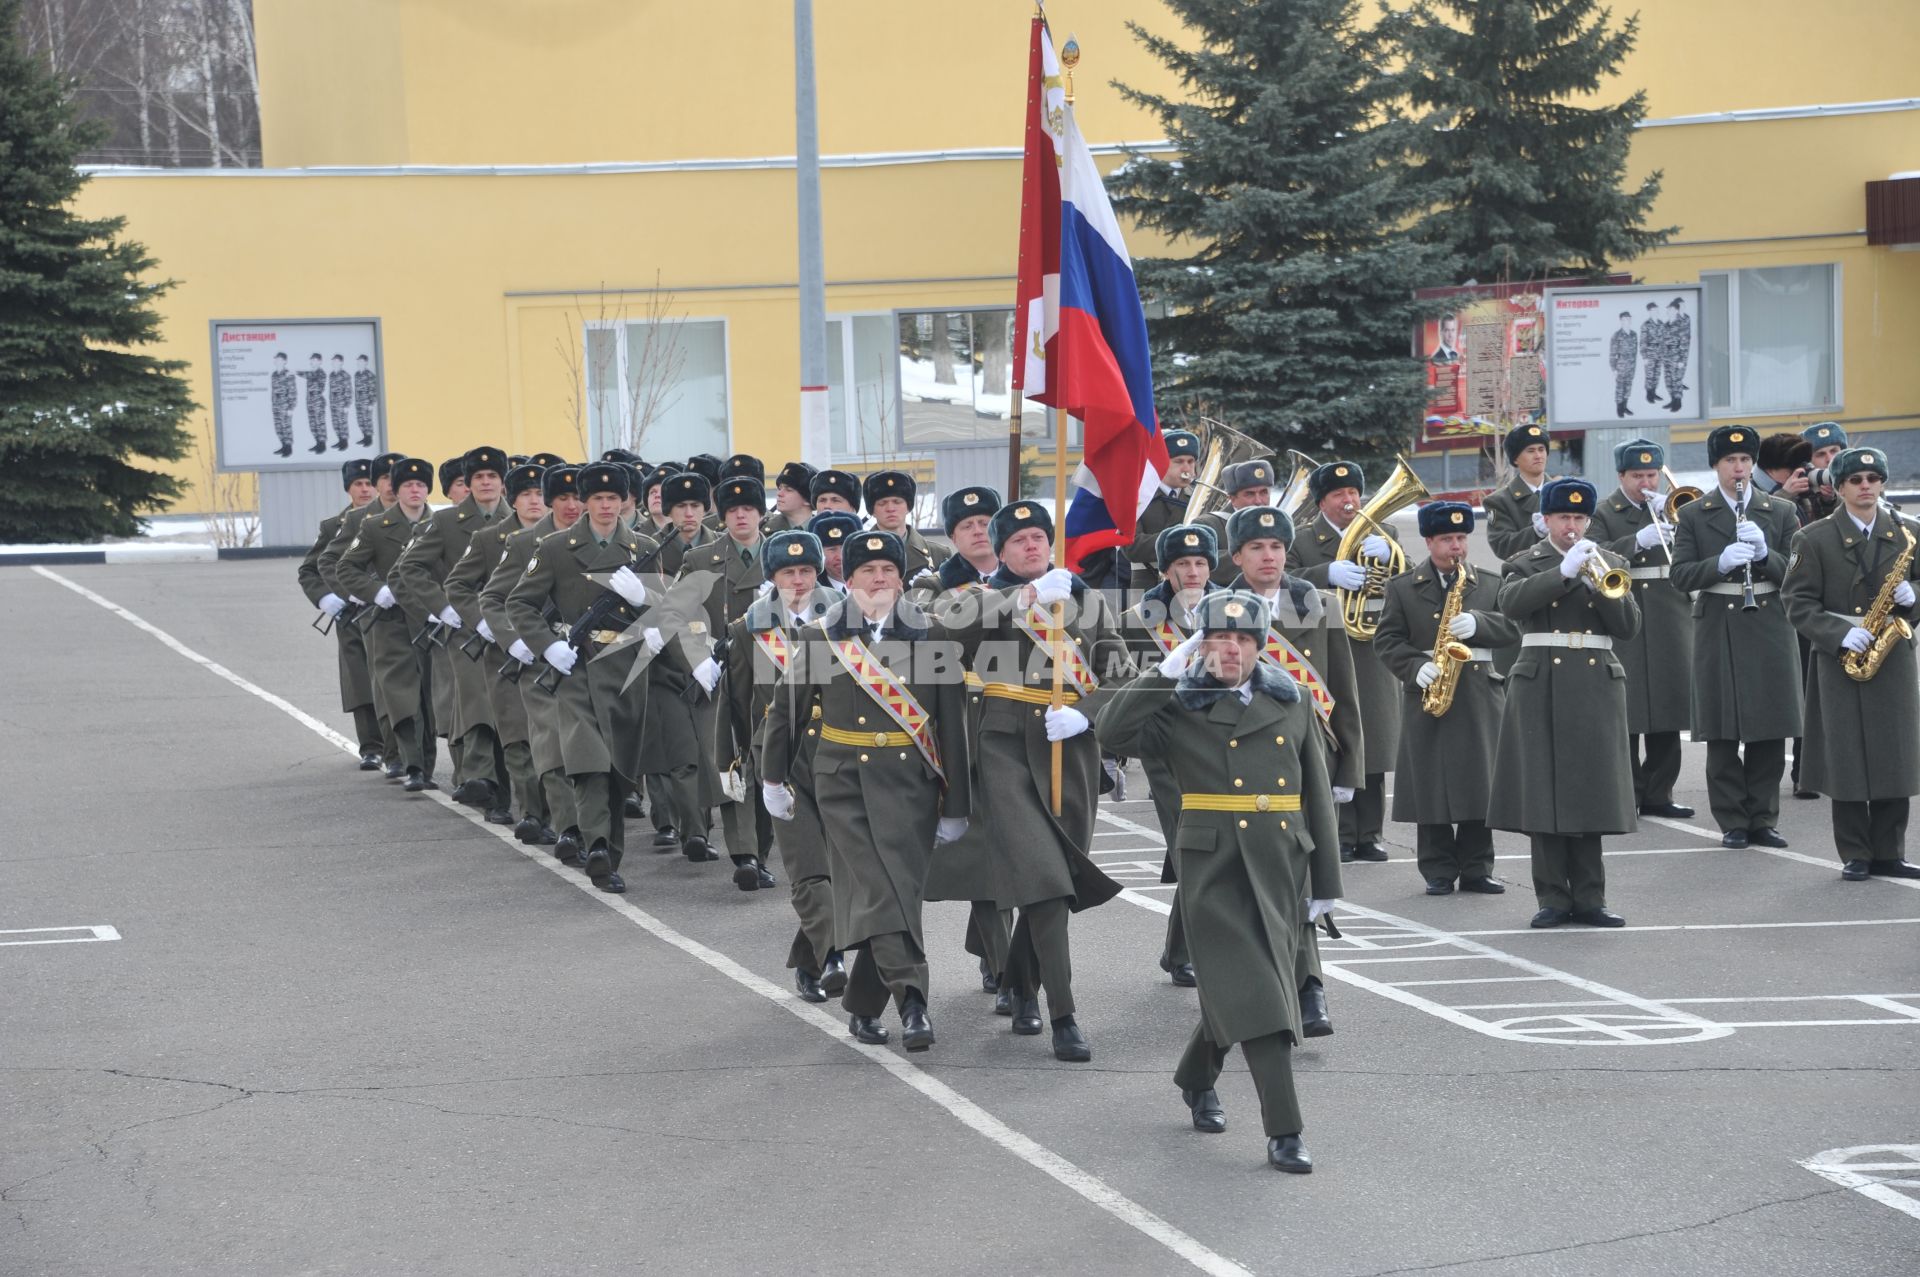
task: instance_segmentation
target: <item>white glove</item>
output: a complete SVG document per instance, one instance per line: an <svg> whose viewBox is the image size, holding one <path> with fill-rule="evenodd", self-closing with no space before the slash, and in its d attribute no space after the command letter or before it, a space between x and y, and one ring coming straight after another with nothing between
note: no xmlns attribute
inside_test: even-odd
<svg viewBox="0 0 1920 1277"><path fill-rule="evenodd" d="M1895 605L1904 608L1909 608L1914 606L1916 599L1915 589L1909 581L1901 581L1895 588L1893 598Z"/></svg>
<svg viewBox="0 0 1920 1277"><path fill-rule="evenodd" d="M775 582L771 579L767 579L762 582L757 591L756 598L763 598L772 593L776 587Z"/></svg>
<svg viewBox="0 0 1920 1277"><path fill-rule="evenodd" d="M643 633L643 638L650 654L658 655L664 648L666 641L660 630L656 628L648 628Z"/></svg>
<svg viewBox="0 0 1920 1277"><path fill-rule="evenodd" d="M1662 544L1662 527L1659 521L1655 521L1640 529L1636 535L1635 542L1637 548L1643 550L1650 549Z"/></svg>
<svg viewBox="0 0 1920 1277"><path fill-rule="evenodd" d="M1331 787L1332 795L1337 805L1343 805L1353 802L1355 795L1355 790L1350 787L1336 786Z"/></svg>
<svg viewBox="0 0 1920 1277"><path fill-rule="evenodd" d="M1462 611L1449 621L1448 632L1451 637L1463 641L1471 638L1477 633L1478 625L1477 618L1470 612Z"/></svg>
<svg viewBox="0 0 1920 1277"><path fill-rule="evenodd" d="M1871 648L1873 641L1873 633L1865 628L1856 626L1851 628L1843 639L1841 645L1844 650L1856 653L1864 653Z"/></svg>
<svg viewBox="0 0 1920 1277"><path fill-rule="evenodd" d="M391 609L397 601L390 588L386 585L382 585L375 597L375 605L383 609Z"/></svg>
<svg viewBox="0 0 1920 1277"><path fill-rule="evenodd" d="M543 658L563 675L570 675L577 661L577 652L564 641L556 640L546 647Z"/></svg>
<svg viewBox="0 0 1920 1277"><path fill-rule="evenodd" d="M1162 660L1159 667L1159 673L1164 677L1176 680L1184 675L1204 638L1203 633L1195 632L1185 639Z"/></svg>
<svg viewBox="0 0 1920 1277"><path fill-rule="evenodd" d="M1316 922L1322 917L1332 913L1337 902L1333 899L1309 899L1307 903L1309 924Z"/></svg>
<svg viewBox="0 0 1920 1277"><path fill-rule="evenodd" d="M1385 560L1390 558L1392 553L1391 546L1387 538L1382 535L1376 533L1365 538L1362 543L1362 552L1366 557L1377 560Z"/></svg>
<svg viewBox="0 0 1920 1277"><path fill-rule="evenodd" d="M492 644L496 641L488 623L484 617L476 621L476 631L483 640Z"/></svg>
<svg viewBox="0 0 1920 1277"><path fill-rule="evenodd" d="M719 680L722 667L710 656L693 669L692 676L706 692L711 693Z"/></svg>
<svg viewBox="0 0 1920 1277"><path fill-rule="evenodd" d="M971 821L965 817L943 817L938 820L935 836L935 845L938 846L955 841L967 832Z"/></svg>
<svg viewBox="0 0 1920 1277"><path fill-rule="evenodd" d="M1753 546L1758 550L1762 549L1766 543L1764 531L1755 523L1744 519L1737 522L1736 527L1736 538L1740 541Z"/></svg>
<svg viewBox="0 0 1920 1277"><path fill-rule="evenodd" d="M1441 670L1438 664L1429 661L1422 664L1416 673L1415 680L1416 686L1423 690L1429 687L1441 674Z"/></svg>
<svg viewBox="0 0 1920 1277"><path fill-rule="evenodd" d="M1328 575L1330 583L1337 588L1349 590L1359 589L1364 583L1366 578L1366 570L1355 562L1344 560L1335 560L1328 565Z"/></svg>
<svg viewBox="0 0 1920 1277"><path fill-rule="evenodd" d="M1042 606L1049 606L1054 603L1067 601L1071 596L1074 575L1066 569L1055 567L1034 581L1035 602Z"/></svg>
<svg viewBox="0 0 1920 1277"><path fill-rule="evenodd" d="M1591 540L1582 539L1574 544L1564 556L1560 569L1561 576L1569 580L1576 578L1581 572L1594 552L1596 546Z"/></svg>
<svg viewBox="0 0 1920 1277"><path fill-rule="evenodd" d="M449 603L438 615L438 619L448 627L456 630L462 628L462 621L457 611Z"/></svg>
<svg viewBox="0 0 1920 1277"><path fill-rule="evenodd" d="M627 602L634 607L640 607L645 601L647 593L644 583L628 566L622 566L611 575L607 584Z"/></svg>
<svg viewBox="0 0 1920 1277"><path fill-rule="evenodd" d="M337 617L345 606L345 601L336 594L329 592L322 597L318 604L319 609L330 617Z"/></svg>
<svg viewBox="0 0 1920 1277"><path fill-rule="evenodd" d="M1086 716L1075 708L1068 706L1049 708L1045 715L1046 736L1049 741L1062 741L1083 733L1088 730L1090 723Z"/></svg>
<svg viewBox="0 0 1920 1277"><path fill-rule="evenodd" d="M509 655L524 665L532 665L536 659L530 648L521 640L516 638L508 649Z"/></svg>
<svg viewBox="0 0 1920 1277"><path fill-rule="evenodd" d="M773 818L785 821L793 820L795 800L791 791L784 785L763 782L761 787L763 803L769 813Z"/></svg>
<svg viewBox="0 0 1920 1277"><path fill-rule="evenodd" d="M1721 553L1718 560L1718 570L1723 574L1729 573L1740 566L1750 564L1758 557L1753 547L1746 542L1736 541L1727 546Z"/></svg>
<svg viewBox="0 0 1920 1277"><path fill-rule="evenodd" d="M1533 530L1537 536L1543 538L1547 537L1548 533L1545 515L1537 511L1531 515Z"/></svg>

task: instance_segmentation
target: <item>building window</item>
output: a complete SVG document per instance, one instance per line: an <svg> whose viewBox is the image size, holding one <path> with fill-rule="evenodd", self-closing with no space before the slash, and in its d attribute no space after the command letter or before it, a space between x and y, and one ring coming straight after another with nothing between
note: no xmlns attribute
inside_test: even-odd
<svg viewBox="0 0 1920 1277"><path fill-rule="evenodd" d="M838 315L828 318L826 339L832 460L859 469L875 466L894 456L899 449L897 360L892 313Z"/></svg>
<svg viewBox="0 0 1920 1277"><path fill-rule="evenodd" d="M1011 391L1013 310L1008 307L953 311L903 311L896 314L899 416L902 444L912 450L960 445L1005 444L1011 408ZM1022 438L1030 442L1048 438L1045 407L1026 400L1023 411Z"/></svg>
<svg viewBox="0 0 1920 1277"><path fill-rule="evenodd" d="M1715 415L1790 414L1836 411L1841 402L1839 267L1827 264L1703 272L1707 311L1703 328L1710 405Z"/></svg>
<svg viewBox="0 0 1920 1277"><path fill-rule="evenodd" d="M726 322L721 319L673 319L664 321L589 323L586 333L589 454L596 457L612 447L625 447L650 460L679 459L702 453L724 456L731 452Z"/></svg>

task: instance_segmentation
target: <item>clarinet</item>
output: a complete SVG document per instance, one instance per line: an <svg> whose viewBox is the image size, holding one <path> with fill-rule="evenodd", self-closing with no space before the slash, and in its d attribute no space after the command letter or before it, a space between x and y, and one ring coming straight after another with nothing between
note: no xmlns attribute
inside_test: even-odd
<svg viewBox="0 0 1920 1277"><path fill-rule="evenodd" d="M1742 584L1742 612L1750 612L1758 610L1759 605L1756 599L1752 563L1742 564L1743 577ZM1736 522L1745 521L1747 508L1750 501L1750 486L1745 480L1735 480L1735 496L1739 499L1736 514Z"/></svg>

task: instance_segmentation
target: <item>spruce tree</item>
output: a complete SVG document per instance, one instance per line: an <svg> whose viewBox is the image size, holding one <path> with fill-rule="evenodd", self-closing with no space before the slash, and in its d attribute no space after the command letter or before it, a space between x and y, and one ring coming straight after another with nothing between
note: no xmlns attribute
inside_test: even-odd
<svg viewBox="0 0 1920 1277"><path fill-rule="evenodd" d="M160 336L155 299L171 285L141 278L155 265L139 244L119 238L123 218L82 219L69 206L84 179L74 168L75 156L98 141L100 126L80 120L66 87L20 45L18 0L0 0L0 475L7 487L0 505L0 542L50 542L136 535L141 514L159 509L182 491L177 479L134 464L137 459L178 460L191 446L182 421L194 406L179 372L186 365L132 353Z"/></svg>
<svg viewBox="0 0 1920 1277"><path fill-rule="evenodd" d="M1636 91L1615 105L1593 104L1637 40L1637 16L1610 30L1609 11L1594 0L1419 0L1408 11L1385 18L1383 27L1404 62L1403 80L1411 109L1432 112L1435 127L1421 131L1412 179L1431 203L1416 233L1458 258L1459 279L1483 283L1605 276L1613 265L1635 259L1667 239L1674 228L1650 229L1646 223L1662 179L1657 171L1630 190L1625 179L1633 128L1645 115L1645 93Z"/></svg>
<svg viewBox="0 0 1920 1277"><path fill-rule="evenodd" d="M1318 458L1376 459L1408 446L1423 410L1421 366L1411 356L1415 288L1450 282L1445 253L1406 234L1417 207L1401 177L1411 123L1395 108L1377 31L1358 21L1358 0L1166 0L1188 31L1182 43L1131 24L1132 32L1178 77L1185 94L1171 98L1117 86L1155 115L1179 154L1166 160L1137 154L1108 180L1120 213L1164 235L1181 255L1135 259L1143 294L1165 314L1149 322L1164 417L1178 404L1204 404L1213 415L1275 447L1298 446Z"/></svg>

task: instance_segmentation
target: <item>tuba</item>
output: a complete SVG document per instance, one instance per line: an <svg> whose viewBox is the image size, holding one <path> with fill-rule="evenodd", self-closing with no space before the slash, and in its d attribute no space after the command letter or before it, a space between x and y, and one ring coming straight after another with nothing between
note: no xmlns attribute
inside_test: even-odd
<svg viewBox="0 0 1920 1277"><path fill-rule="evenodd" d="M1204 516L1224 509L1231 497L1218 486L1223 473L1229 466L1271 455L1271 450L1249 436L1230 427L1217 419L1202 417L1201 422L1205 430L1205 444L1201 461L1192 483L1192 492L1181 522L1196 523Z"/></svg>
<svg viewBox="0 0 1920 1277"><path fill-rule="evenodd" d="M1387 580L1406 570L1406 557L1401 547L1388 536L1391 553L1387 560L1372 560L1360 554L1360 545L1371 534L1387 535L1387 521L1397 512L1417 502L1432 499L1404 456L1400 456L1391 475L1370 500L1357 512L1342 534L1336 558L1360 562L1368 574L1362 586L1355 590L1337 589L1344 627L1352 640L1372 642L1378 627L1377 615L1368 613L1368 602L1383 599Z"/></svg>
<svg viewBox="0 0 1920 1277"><path fill-rule="evenodd" d="M1297 524L1304 523L1304 514L1309 504L1309 485L1312 473L1318 468L1318 462L1296 449L1289 449L1288 458L1294 465L1293 473L1275 503L1276 507L1284 512Z"/></svg>

